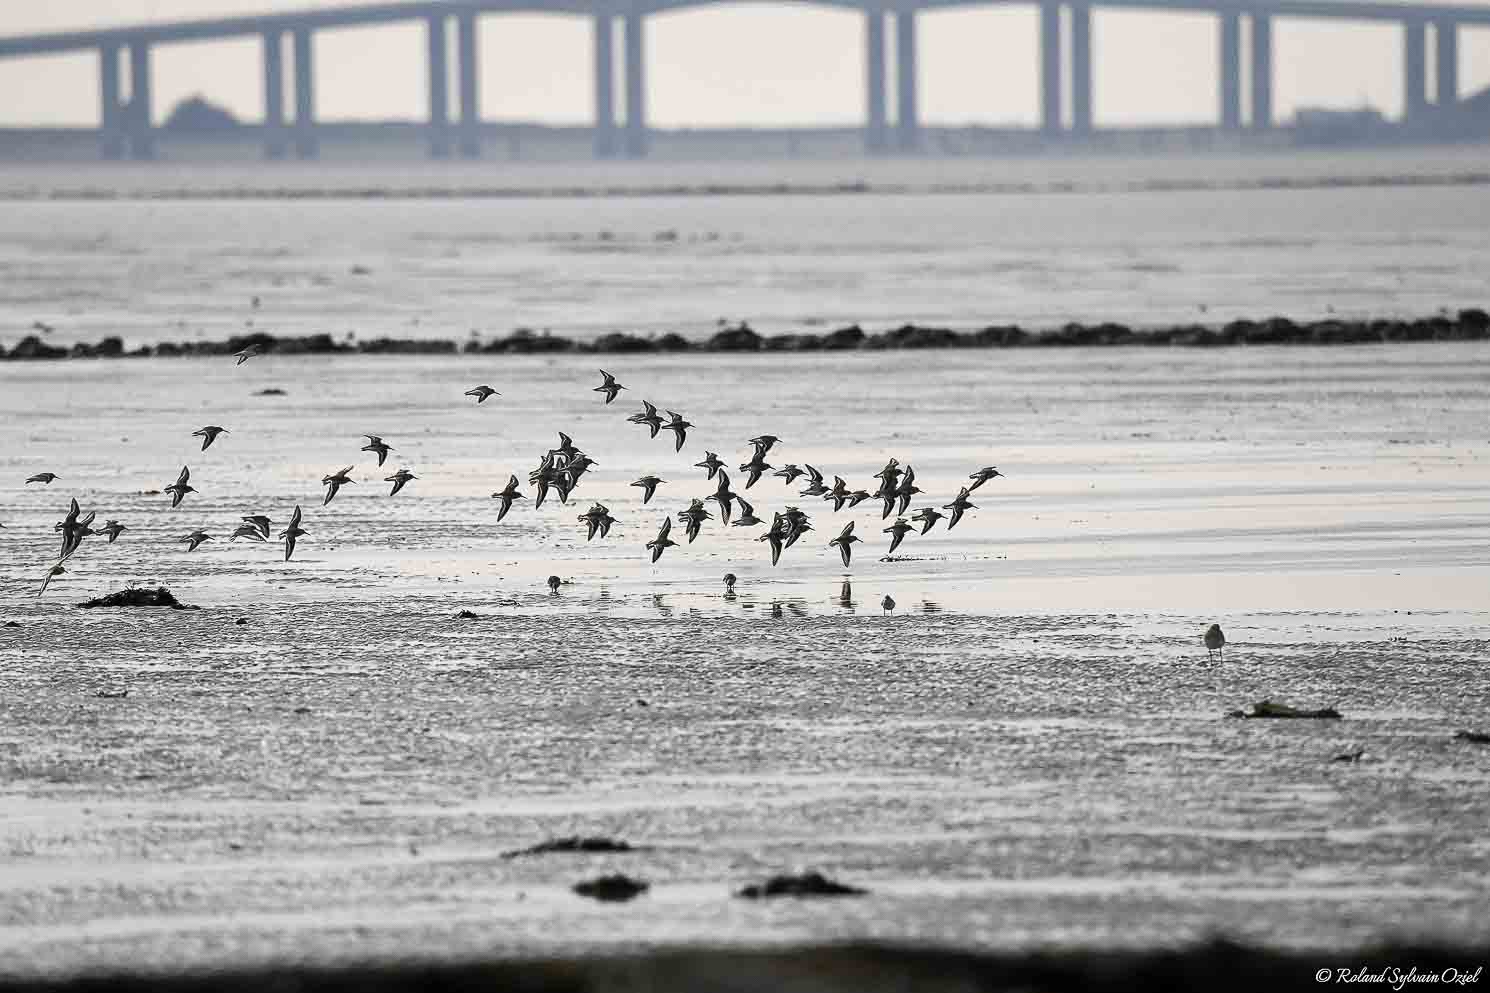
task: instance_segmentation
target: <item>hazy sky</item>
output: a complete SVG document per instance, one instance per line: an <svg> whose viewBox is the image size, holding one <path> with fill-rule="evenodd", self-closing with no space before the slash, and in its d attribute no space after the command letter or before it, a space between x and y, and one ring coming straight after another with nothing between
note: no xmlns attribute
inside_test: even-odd
<svg viewBox="0 0 1490 993"><path fill-rule="evenodd" d="M650 120L657 125L852 123L863 119L863 15L821 8L744 3L651 17L646 36ZM1095 114L1100 123L1211 121L1216 117L1217 24L1212 16L1097 10L1093 23ZM1034 8L999 7L918 15L922 120L938 123L1031 123L1037 119L1037 22ZM558 16L488 15L481 20L482 104L486 118L582 123L592 117L591 33L588 19ZM1395 115L1401 108L1402 33L1396 26L1277 20L1274 27L1276 117L1284 120L1300 105L1357 106L1367 102ZM403 25L322 32L317 37L317 113L324 118L420 117L425 112L427 87L422 26ZM243 41L159 46L154 52L156 120L178 99L198 92L249 119L263 114L259 44ZM0 35L215 15L345 5L356 0L72 0L66 3L0 3ZM90 124L98 120L95 57L83 55L0 61L0 123ZM1490 85L1490 29L1460 29L1460 80L1464 94Z"/></svg>

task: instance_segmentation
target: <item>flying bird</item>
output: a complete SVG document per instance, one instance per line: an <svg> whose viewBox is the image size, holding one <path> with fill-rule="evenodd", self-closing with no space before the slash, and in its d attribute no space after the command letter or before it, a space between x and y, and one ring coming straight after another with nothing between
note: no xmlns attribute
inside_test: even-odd
<svg viewBox="0 0 1490 993"><path fill-rule="evenodd" d="M60 561L50 568L44 576L41 587L37 595L39 597L45 593L52 579L56 576L64 574L66 571Z"/></svg>
<svg viewBox="0 0 1490 993"><path fill-rule="evenodd" d="M518 490L518 478L514 475L510 475L508 483L505 489L492 494L492 498L502 500L497 519L499 523L510 509L514 500L524 498Z"/></svg>
<svg viewBox="0 0 1490 993"><path fill-rule="evenodd" d="M211 425L207 425L192 433L192 437L202 437L202 442L201 451L206 451L215 441L220 434L225 433L231 433L221 426Z"/></svg>
<svg viewBox="0 0 1490 993"><path fill-rule="evenodd" d="M890 527L882 529L883 533L889 533L893 535L891 544L887 555L892 555L909 532L915 528L903 519L898 519Z"/></svg>
<svg viewBox="0 0 1490 993"><path fill-rule="evenodd" d="M975 505L968 500L969 488L963 487L952 503L943 506L943 509L951 509L953 512L949 519L948 526L949 531L954 527L962 517L965 511L969 509L977 509Z"/></svg>
<svg viewBox="0 0 1490 993"><path fill-rule="evenodd" d="M498 396L502 395L489 386L485 385L481 385L465 392L465 396L471 396L476 398L478 404L484 403L490 396Z"/></svg>
<svg viewBox="0 0 1490 993"><path fill-rule="evenodd" d="M794 464L788 464L774 472L773 476L783 479L787 485L791 485L797 478L805 474L804 470Z"/></svg>
<svg viewBox="0 0 1490 993"><path fill-rule="evenodd" d="M646 547L651 550L651 561L655 564L666 549L676 544L669 537L672 522L669 516L663 522L656 538L651 542L647 543Z"/></svg>
<svg viewBox="0 0 1490 993"><path fill-rule="evenodd" d="M107 542L110 544L114 543L118 536L128 528L124 525L114 520L108 520L100 531L107 536Z"/></svg>
<svg viewBox="0 0 1490 993"><path fill-rule="evenodd" d="M914 484L915 473L913 467L907 465L903 478L894 493L899 502L897 516L904 516L914 495L923 491Z"/></svg>
<svg viewBox="0 0 1490 993"><path fill-rule="evenodd" d="M600 370L601 375L605 378L601 386L593 388L593 392L601 392L606 395L605 404L610 404L616 397L619 391L626 389L626 387L618 383L612 375L604 370Z"/></svg>
<svg viewBox="0 0 1490 993"><path fill-rule="evenodd" d="M663 418L658 414L656 406L647 401L642 401L644 412L631 415L627 420L632 423L647 425L650 429L650 437L655 438L663 424Z"/></svg>
<svg viewBox="0 0 1490 993"><path fill-rule="evenodd" d="M756 518L753 511L753 506L741 496L736 495L734 499L739 503L740 513L733 522L733 526L753 526L763 523L760 519Z"/></svg>
<svg viewBox="0 0 1490 993"><path fill-rule="evenodd" d="M195 551L199 545L204 542L213 540L209 534L199 529L178 540L188 543L187 552Z"/></svg>
<svg viewBox="0 0 1490 993"><path fill-rule="evenodd" d="M847 568L850 564L852 543L862 540L852 534L855 525L855 521L850 521L843 529L838 537L829 542L830 547L837 546L841 556L843 564Z"/></svg>
<svg viewBox="0 0 1490 993"><path fill-rule="evenodd" d="M266 541L271 533L272 521L266 515L246 515L241 517L241 521L256 528Z"/></svg>
<svg viewBox="0 0 1490 993"><path fill-rule="evenodd" d="M383 466L387 456L392 449L377 435L364 435L368 440L368 444L362 447L360 451L376 453L379 467Z"/></svg>
<svg viewBox="0 0 1490 993"><path fill-rule="evenodd" d="M347 484L355 482L347 475L353 467L349 466L335 473L323 477L322 482L328 489L323 501L323 506L327 505L337 494L341 486Z"/></svg>
<svg viewBox="0 0 1490 993"><path fill-rule="evenodd" d="M912 521L918 521L922 523L922 529L920 534L924 535L930 531L936 522L944 516L932 507L926 507L917 511L911 518Z"/></svg>
<svg viewBox="0 0 1490 993"><path fill-rule="evenodd" d="M675 452L680 451L685 441L687 428L694 426L691 422L686 421L681 415L669 410L671 421L663 426L663 429L675 431Z"/></svg>
<svg viewBox="0 0 1490 993"><path fill-rule="evenodd" d="M667 481L651 475L642 477L629 485L643 488L643 504L648 503L653 496L658 485Z"/></svg>
<svg viewBox="0 0 1490 993"><path fill-rule="evenodd" d="M975 490L984 483L993 478L1003 476L996 467L988 466L970 474L969 478L975 481L968 489L969 492Z"/></svg>
<svg viewBox="0 0 1490 993"><path fill-rule="evenodd" d="M164 488L165 492L172 493L172 508L179 506L186 494L196 490L189 483L190 472L188 467L183 466L175 483Z"/></svg>
<svg viewBox="0 0 1490 993"><path fill-rule="evenodd" d="M766 434L749 440L749 443L756 447L760 456L764 456L781 439L772 435Z"/></svg>
<svg viewBox="0 0 1490 993"><path fill-rule="evenodd" d="M239 538L246 538L252 541L263 542L267 540L265 535L261 532L255 524L248 522L244 522L237 526L230 538L230 541L235 541Z"/></svg>
<svg viewBox="0 0 1490 993"><path fill-rule="evenodd" d="M718 458L717 453L710 451L706 451L705 457L702 461L695 463L695 467L704 468L707 470L707 475L706 480L713 480L717 472L725 464Z"/></svg>
<svg viewBox="0 0 1490 993"><path fill-rule="evenodd" d="M400 468L397 472L384 479L394 484L389 494L391 496L396 495L404 486L408 481L419 478L417 476L405 468Z"/></svg>
<svg viewBox="0 0 1490 993"><path fill-rule="evenodd" d="M261 354L263 350L261 345L257 344L251 344L232 354L238 359L235 365L241 365L248 360Z"/></svg>
<svg viewBox="0 0 1490 993"><path fill-rule="evenodd" d="M297 504L285 531L281 532L280 536L285 542L284 561L288 562L292 556L296 546L297 538L309 533L299 527L302 519L302 508Z"/></svg>
<svg viewBox="0 0 1490 993"><path fill-rule="evenodd" d="M49 485L58 478L57 474L50 472L42 472L31 476L25 482L25 484L38 483Z"/></svg>

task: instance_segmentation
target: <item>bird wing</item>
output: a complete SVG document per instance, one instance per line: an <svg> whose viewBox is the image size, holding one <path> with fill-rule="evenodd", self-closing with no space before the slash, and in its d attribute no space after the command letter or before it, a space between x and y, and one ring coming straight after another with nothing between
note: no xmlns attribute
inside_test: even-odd
<svg viewBox="0 0 1490 993"><path fill-rule="evenodd" d="M188 483L190 475L189 467L183 466L177 479L175 485L179 487L184 486Z"/></svg>

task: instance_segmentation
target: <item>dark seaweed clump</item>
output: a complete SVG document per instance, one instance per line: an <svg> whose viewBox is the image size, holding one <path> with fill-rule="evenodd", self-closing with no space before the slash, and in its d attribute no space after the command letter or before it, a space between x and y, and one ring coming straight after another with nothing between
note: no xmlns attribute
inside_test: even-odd
<svg viewBox="0 0 1490 993"><path fill-rule="evenodd" d="M181 604L165 586L152 589L148 588L132 587L78 604L79 607L87 609L102 607L167 607L177 610L194 610L198 607Z"/></svg>
<svg viewBox="0 0 1490 993"><path fill-rule="evenodd" d="M649 889L649 884L645 881L634 879L623 874L611 874L575 884L572 888L575 893L603 902L627 902Z"/></svg>
<svg viewBox="0 0 1490 993"><path fill-rule="evenodd" d="M831 331L762 335L743 323L722 328L709 337L686 338L675 333L645 336L614 332L586 342L522 327L502 337L480 340L378 338L365 340L335 339L330 333L281 337L262 332L234 336L224 341L164 342L126 350L119 336L63 347L49 344L37 335L28 335L8 350L0 345L0 358L16 360L229 355L255 344L265 354L550 354L557 353L612 354L678 352L781 352L895 349L1138 346L1214 347L1240 345L1316 345L1475 340L1490 339L1490 314L1478 307L1416 319L1323 320L1298 322L1278 315L1262 320L1236 320L1220 326L1193 324L1140 329L1113 322L1070 323L1055 329L1027 329L1014 325L991 325L968 331L910 324L872 334L855 324ZM258 395L282 395L282 391L264 390Z"/></svg>
<svg viewBox="0 0 1490 993"><path fill-rule="evenodd" d="M1459 730L1453 737L1457 740L1478 744L1490 744L1490 733L1467 730Z"/></svg>
<svg viewBox="0 0 1490 993"><path fill-rule="evenodd" d="M830 880L815 870L798 875L783 874L770 877L765 883L747 886L736 893L739 897L753 899L787 896L796 897L840 896L863 895L869 891Z"/></svg>
<svg viewBox="0 0 1490 993"><path fill-rule="evenodd" d="M538 855L554 853L615 853L630 852L640 850L624 841L603 837L568 836L561 838L546 840L527 848L504 852L502 858L512 858L527 855Z"/></svg>
<svg viewBox="0 0 1490 993"><path fill-rule="evenodd" d="M1300 719L1340 719L1342 715L1335 709L1331 707L1316 709L1302 709L1264 699L1254 704L1251 712L1236 710L1229 712L1228 717L1251 719L1255 718Z"/></svg>

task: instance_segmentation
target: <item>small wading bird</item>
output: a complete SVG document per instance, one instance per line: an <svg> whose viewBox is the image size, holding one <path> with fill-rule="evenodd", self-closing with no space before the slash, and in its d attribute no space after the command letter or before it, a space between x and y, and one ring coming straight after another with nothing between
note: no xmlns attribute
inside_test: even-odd
<svg viewBox="0 0 1490 993"><path fill-rule="evenodd" d="M252 523L244 522L236 527L230 538L230 542L235 541L239 538L245 538L252 541L259 542L265 542L266 538L260 530Z"/></svg>
<svg viewBox="0 0 1490 993"><path fill-rule="evenodd" d="M753 506L741 496L736 495L735 499L740 507L740 513L732 523L735 527L759 525L764 522L754 516Z"/></svg>
<svg viewBox="0 0 1490 993"><path fill-rule="evenodd" d="M1224 662L1224 647L1226 640L1223 632L1219 624L1214 623L1205 631L1203 639L1208 652L1208 659L1215 659L1219 654Z"/></svg>
<svg viewBox="0 0 1490 993"><path fill-rule="evenodd" d="M882 529L882 533L892 534L892 542L886 555L892 555L901 543L906 535L915 529L903 519L897 519L890 527Z"/></svg>
<svg viewBox="0 0 1490 993"><path fill-rule="evenodd" d="M672 521L669 517L664 519L657 536L652 542L647 543L646 547L651 550L651 561L655 564L667 548L676 545L669 537Z"/></svg>
<svg viewBox="0 0 1490 993"><path fill-rule="evenodd" d="M852 534L855 525L855 521L850 521L844 528L838 537L829 542L829 546L837 546L839 550L843 564L847 568L850 564L852 543L862 540Z"/></svg>
<svg viewBox="0 0 1490 993"><path fill-rule="evenodd" d="M610 526L615 523L615 519L610 516L608 509L602 504L596 503L584 514L578 516L578 520L587 524L587 541L593 540L597 533L603 538L607 536Z"/></svg>
<svg viewBox="0 0 1490 993"><path fill-rule="evenodd" d="M42 584L38 593L38 598L45 593L52 579L57 576L64 574L66 571L60 561L50 568L44 576Z"/></svg>
<svg viewBox="0 0 1490 993"><path fill-rule="evenodd" d="M1003 476L996 467L988 466L970 474L969 478L974 481L968 489L968 492L975 490L984 483L993 478Z"/></svg>
<svg viewBox="0 0 1490 993"><path fill-rule="evenodd" d="M195 488L189 485L190 472L188 467L183 466L175 483L164 488L165 492L172 494L172 508L178 507L188 492L194 492Z"/></svg>
<svg viewBox="0 0 1490 993"><path fill-rule="evenodd" d="M695 498L691 502L690 507L685 511L678 514L679 521L685 524L687 540L690 544L697 538L703 521L713 517L703 505L703 501Z"/></svg>
<svg viewBox="0 0 1490 993"><path fill-rule="evenodd" d="M215 441L220 434L227 433L232 433L220 426L212 425L207 425L192 433L192 437L202 437L201 451L206 451Z"/></svg>
<svg viewBox="0 0 1490 993"><path fill-rule="evenodd" d="M897 512L897 516L902 516L906 514L913 496L923 491L914 484L915 473L913 467L907 465L904 476L896 490L895 494L899 501Z"/></svg>
<svg viewBox="0 0 1490 993"><path fill-rule="evenodd" d="M668 413L671 418L670 422L663 425L663 429L675 431L675 452L680 451L685 441L687 428L695 426L687 421L679 414L669 410Z"/></svg>
<svg viewBox="0 0 1490 993"><path fill-rule="evenodd" d="M653 496L658 485L667 481L651 475L642 477L629 485L643 488L643 504L648 503Z"/></svg>
<svg viewBox="0 0 1490 993"><path fill-rule="evenodd" d="M127 529L126 526L114 520L107 520L100 532L107 536L107 543L112 544L116 541L117 537Z"/></svg>
<svg viewBox="0 0 1490 993"><path fill-rule="evenodd" d="M286 529L279 536L285 540L284 561L288 562L291 558L295 549L297 538L309 533L299 527L302 519L302 508L297 504Z"/></svg>
<svg viewBox="0 0 1490 993"><path fill-rule="evenodd" d="M204 531L199 529L181 538L180 541L184 542L188 544L187 552L195 551L199 545L204 542L213 540L211 536Z"/></svg>
<svg viewBox="0 0 1490 993"><path fill-rule="evenodd" d="M329 488L323 500L323 506L327 505L337 494L341 486L356 482L347 475L353 467L349 466L336 473L324 476L321 483Z"/></svg>
<svg viewBox="0 0 1490 993"><path fill-rule="evenodd" d="M926 507L918 510L910 519L913 521L918 521L922 523L922 529L920 534L924 535L930 531L936 522L943 517L938 511L931 507Z"/></svg>
<svg viewBox="0 0 1490 993"><path fill-rule="evenodd" d="M718 470L725 464L718 458L717 453L710 451L706 451L705 457L702 461L695 463L695 467L703 468L707 470L707 475L706 480L713 480Z"/></svg>
<svg viewBox="0 0 1490 993"><path fill-rule="evenodd" d="M749 440L750 444L756 447L759 456L763 457L781 439L772 435L766 434Z"/></svg>
<svg viewBox="0 0 1490 993"><path fill-rule="evenodd" d="M743 473L748 473L745 489L751 488L761 477L764 472L774 467L764 461L765 448L757 444L751 459L745 463L740 464L739 471Z"/></svg>
<svg viewBox="0 0 1490 993"><path fill-rule="evenodd" d="M411 480L419 478L417 476L405 468L400 468L397 472L384 479L394 484L389 494L390 496L395 495Z"/></svg>
<svg viewBox="0 0 1490 993"><path fill-rule="evenodd" d="M557 594L562 582L559 576L555 575L550 575L547 580L547 585L551 592L551 594Z"/></svg>
<svg viewBox="0 0 1490 993"><path fill-rule="evenodd" d="M663 424L663 418L658 414L656 406L646 400L642 401L644 412L628 416L628 422L649 426L650 430L650 437L655 438Z"/></svg>
<svg viewBox="0 0 1490 993"><path fill-rule="evenodd" d="M27 484L38 483L49 485L58 478L57 474L50 472L43 472L32 475L24 482Z"/></svg>
<svg viewBox="0 0 1490 993"><path fill-rule="evenodd" d="M896 601L888 594L883 597L881 603L882 609L885 614L893 613L896 606Z"/></svg>
<svg viewBox="0 0 1490 993"><path fill-rule="evenodd" d="M490 396L498 396L502 395L489 386L485 385L481 385L465 392L465 396L471 396L476 398L478 404L484 403Z"/></svg>
<svg viewBox="0 0 1490 993"><path fill-rule="evenodd" d="M615 399L619 391L626 389L626 387L618 383L612 375L604 370L599 370L605 381L600 386L596 387L591 391L604 393L606 397L604 402L608 405Z"/></svg>
<svg viewBox="0 0 1490 993"><path fill-rule="evenodd" d="M726 592L732 592L737 582L737 577L732 573L726 573L723 578L723 581L726 587Z"/></svg>
<svg viewBox="0 0 1490 993"><path fill-rule="evenodd" d="M257 344L251 344L233 354L237 359L236 365L240 365L252 358L262 354L262 347Z"/></svg>
<svg viewBox="0 0 1490 993"><path fill-rule="evenodd" d="M510 509L514 500L525 498L518 490L518 481L516 475L510 475L508 483L505 489L492 494L492 499L499 499L501 503L497 519L499 523Z"/></svg>
<svg viewBox="0 0 1490 993"><path fill-rule="evenodd" d="M377 435L364 435L368 440L368 444L362 447L360 451L377 453L378 467L382 467L388 454L392 449Z"/></svg>
<svg viewBox="0 0 1490 993"><path fill-rule="evenodd" d="M798 466L794 464L787 464L773 473L774 477L782 478L787 485L792 485L797 478L805 474L803 470Z"/></svg>
<svg viewBox="0 0 1490 993"><path fill-rule="evenodd" d="M245 515L240 518L242 522L256 528L266 541L269 537L272 525L272 521L266 515Z"/></svg>
<svg viewBox="0 0 1490 993"><path fill-rule="evenodd" d="M959 522L966 510L971 509L976 509L976 505L972 504L968 499L969 491L968 487L963 487L952 503L944 505L943 509L949 509L953 511L948 522L949 531Z"/></svg>

